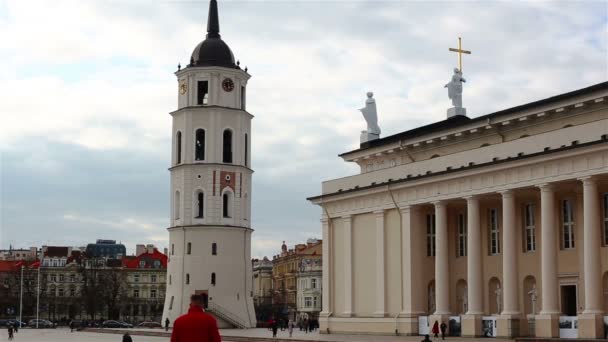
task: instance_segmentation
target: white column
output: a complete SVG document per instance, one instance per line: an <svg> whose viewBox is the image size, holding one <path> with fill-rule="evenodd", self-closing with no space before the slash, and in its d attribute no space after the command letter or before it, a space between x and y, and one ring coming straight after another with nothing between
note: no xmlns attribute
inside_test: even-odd
<svg viewBox="0 0 608 342"><path fill-rule="evenodd" d="M482 244L480 220L480 205L478 197L472 196L466 198L467 202L467 263L468 307L467 315L479 315L483 314L483 301L482 297L483 291L482 268Z"/></svg>
<svg viewBox="0 0 608 342"><path fill-rule="evenodd" d="M373 316L380 317L384 317L386 313L385 310L385 239L384 216L384 210L374 211L376 222L376 311Z"/></svg>
<svg viewBox="0 0 608 342"><path fill-rule="evenodd" d="M447 217L447 204L442 201L434 203L435 209L436 223L435 276L436 298L436 310L435 315L445 315L449 314L449 263L448 240Z"/></svg>
<svg viewBox="0 0 608 342"><path fill-rule="evenodd" d="M504 315L516 315L520 314L519 308L518 293L517 253L517 244L516 219L515 197L512 190L502 191L502 209L503 249L502 253L503 273L504 307L502 313Z"/></svg>
<svg viewBox="0 0 608 342"><path fill-rule="evenodd" d="M330 316L333 309L331 305L332 298L330 296L330 288L331 266L332 262L331 257L330 247L333 242L330 237L330 218L323 218L322 221L322 282L322 309L321 316Z"/></svg>
<svg viewBox="0 0 608 342"><path fill-rule="evenodd" d="M541 194L541 256L542 302L541 315L559 314L557 270L557 234L558 230L556 226L555 196L553 186L548 184L544 184L539 186Z"/></svg>
<svg viewBox="0 0 608 342"><path fill-rule="evenodd" d="M344 302L345 308L343 314L345 316L352 316L352 298L353 281L352 246L353 243L352 238L352 216L348 215L343 217L344 233L344 272L345 282L344 291Z"/></svg>
<svg viewBox="0 0 608 342"><path fill-rule="evenodd" d="M596 180L590 177L582 178L583 186L583 194L584 198L583 202L584 239L584 277L585 301L584 314L595 314L602 313L602 292L600 256L601 241L600 226L600 205L598 189Z"/></svg>

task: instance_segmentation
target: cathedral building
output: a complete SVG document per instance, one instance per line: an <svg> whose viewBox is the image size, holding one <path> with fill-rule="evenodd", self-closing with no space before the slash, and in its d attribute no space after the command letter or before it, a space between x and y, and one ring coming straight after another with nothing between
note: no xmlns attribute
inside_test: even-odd
<svg viewBox="0 0 608 342"><path fill-rule="evenodd" d="M452 335L513 337L519 336L601 338L608 320L608 82L469 119L459 107L447 119L390 136L380 138L366 131L359 148L339 155L344 161L355 163L361 168L359 174L323 182L321 194L308 200L322 207L323 255L323 300L320 324L322 333L400 334L406 335L427 333L435 321L447 323Z"/></svg>
<svg viewBox="0 0 608 342"><path fill-rule="evenodd" d="M244 328L254 327L256 323L252 294L251 235L251 181L253 171L250 166L251 121L253 117L246 109L246 88L250 75L240 67L228 45L220 37L217 1L210 0L206 39L195 47L188 65L176 71L178 108L172 114L172 128L171 195L170 240L167 287L163 317L173 323L177 317L187 312L191 294L203 295L206 309L217 318L220 325Z"/></svg>

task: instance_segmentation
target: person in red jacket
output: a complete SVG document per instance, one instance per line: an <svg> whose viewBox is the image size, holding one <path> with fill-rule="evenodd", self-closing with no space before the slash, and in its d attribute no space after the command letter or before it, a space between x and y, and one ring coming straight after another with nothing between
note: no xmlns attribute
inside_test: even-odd
<svg viewBox="0 0 608 342"><path fill-rule="evenodd" d="M196 294L191 296L190 308L187 314L181 316L175 320L171 337L171 342L221 342L221 339L215 318L203 311L202 296Z"/></svg>

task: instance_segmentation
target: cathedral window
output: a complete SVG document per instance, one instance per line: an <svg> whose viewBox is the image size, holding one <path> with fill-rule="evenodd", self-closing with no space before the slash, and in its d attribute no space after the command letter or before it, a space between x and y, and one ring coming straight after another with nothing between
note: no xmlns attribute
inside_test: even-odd
<svg viewBox="0 0 608 342"><path fill-rule="evenodd" d="M204 160L205 158L205 130L203 129L197 129L195 133L195 160L200 161Z"/></svg>
<svg viewBox="0 0 608 342"><path fill-rule="evenodd" d="M217 255L217 243L213 242L215 243L212 243L212 255Z"/></svg>
<svg viewBox="0 0 608 342"><path fill-rule="evenodd" d="M603 241L605 246L608 246L608 193L607 193L603 195Z"/></svg>
<svg viewBox="0 0 608 342"><path fill-rule="evenodd" d="M248 134L245 134L244 145L244 165L247 166L248 166Z"/></svg>
<svg viewBox="0 0 608 342"><path fill-rule="evenodd" d="M225 129L223 133L223 162L226 163L232 163L232 131L228 129Z"/></svg>
<svg viewBox="0 0 608 342"><path fill-rule="evenodd" d="M197 214L196 218L203 218L204 216L204 193L202 192L198 192L197 195L197 207L196 205L197 210Z"/></svg>
<svg viewBox="0 0 608 342"><path fill-rule="evenodd" d="M436 239L435 241L436 233L436 225L435 214L428 214L426 218L427 218L426 224L427 230L427 256L435 256L436 248Z"/></svg>
<svg viewBox="0 0 608 342"><path fill-rule="evenodd" d="M208 103L209 91L208 81L198 81L197 94L197 104L200 105L207 105Z"/></svg>
<svg viewBox="0 0 608 342"><path fill-rule="evenodd" d="M465 216L464 214L459 214L457 223L458 225L457 230L458 228L457 251L457 256L462 257L467 256L467 226Z"/></svg>
<svg viewBox="0 0 608 342"><path fill-rule="evenodd" d="M223 194L223 217L226 218L231 218L232 216L232 207L231 209L232 203L232 197L230 192L227 192Z"/></svg>
<svg viewBox="0 0 608 342"><path fill-rule="evenodd" d="M525 252L531 252L535 251L536 247L535 230L535 218L534 214L535 206L532 204L526 204L524 208L524 224L525 232L524 230L525 242Z"/></svg>
<svg viewBox="0 0 608 342"><path fill-rule="evenodd" d="M213 273L211 275L211 285L215 286L216 284L216 275L217 274Z"/></svg>
<svg viewBox="0 0 608 342"><path fill-rule="evenodd" d="M191 253L191 248L192 246L190 241L189 243L188 241L187 246L186 254L190 255Z"/></svg>
<svg viewBox="0 0 608 342"><path fill-rule="evenodd" d="M180 206L181 202L180 193L179 191L176 191L174 201L175 201L174 206L174 217L177 221L180 217Z"/></svg>
<svg viewBox="0 0 608 342"><path fill-rule="evenodd" d="M246 90L245 86L241 86L241 109L244 110L246 109Z"/></svg>
<svg viewBox="0 0 608 342"><path fill-rule="evenodd" d="M500 254L500 233L498 221L498 209L490 209L489 214L489 238L490 236L489 253L491 255L496 255Z"/></svg>
<svg viewBox="0 0 608 342"><path fill-rule="evenodd" d="M573 205L571 200L567 199L562 201L562 237L563 235L562 244L562 249L573 249L575 246L574 225L573 210Z"/></svg>
<svg viewBox="0 0 608 342"><path fill-rule="evenodd" d="M178 131L176 134L176 164L181 164L182 160L181 161L182 147L182 135L181 131Z"/></svg>
<svg viewBox="0 0 608 342"><path fill-rule="evenodd" d="M185 283L188 284L190 284L190 277L189 273L186 273L186 279Z"/></svg>

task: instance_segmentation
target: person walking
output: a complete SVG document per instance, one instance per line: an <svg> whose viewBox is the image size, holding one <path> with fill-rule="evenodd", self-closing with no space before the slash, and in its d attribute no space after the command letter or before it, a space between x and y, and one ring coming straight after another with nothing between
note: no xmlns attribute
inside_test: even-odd
<svg viewBox="0 0 608 342"><path fill-rule="evenodd" d="M74 328L74 324L75 326L73 319L72 322L71 320L69 324L70 330L70 332L73 332Z"/></svg>
<svg viewBox="0 0 608 342"><path fill-rule="evenodd" d="M127 331L123 336L122 342L133 342L132 338L131 337Z"/></svg>
<svg viewBox="0 0 608 342"><path fill-rule="evenodd" d="M291 339L293 332L294 326L294 322L290 319L288 323L289 338L290 337Z"/></svg>
<svg viewBox="0 0 608 342"><path fill-rule="evenodd" d="M278 326L278 322L275 318L275 320L273 320L272 324L272 328L273 338L276 338L277 336Z"/></svg>
<svg viewBox="0 0 608 342"><path fill-rule="evenodd" d="M8 327L8 338L9 340L13 340L14 336L14 330L12 324L9 324Z"/></svg>
<svg viewBox="0 0 608 342"><path fill-rule="evenodd" d="M439 325L438 321L435 321L432 328L431 332L434 334L434 338L438 338L439 330Z"/></svg>
<svg viewBox="0 0 608 342"><path fill-rule="evenodd" d="M445 322L442 322L440 326L441 333L442 339L443 340L445 340L445 335L447 328L447 324L446 326Z"/></svg>
<svg viewBox="0 0 608 342"><path fill-rule="evenodd" d="M181 316L174 321L170 342L221 342L221 339L215 318L203 311L203 299L201 295L193 294L190 299L190 307L187 313Z"/></svg>
<svg viewBox="0 0 608 342"><path fill-rule="evenodd" d="M170 320L167 318L166 317L165 324L165 330L168 331L169 329Z"/></svg>

